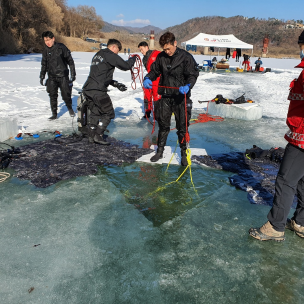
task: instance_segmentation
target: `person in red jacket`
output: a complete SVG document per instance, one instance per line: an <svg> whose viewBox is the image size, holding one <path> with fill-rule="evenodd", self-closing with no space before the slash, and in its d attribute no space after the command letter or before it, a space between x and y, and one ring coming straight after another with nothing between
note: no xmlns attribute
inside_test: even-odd
<svg viewBox="0 0 304 304"><path fill-rule="evenodd" d="M285 134L285 138L288 142L282 162L276 179L275 188L275 194L272 208L268 214L268 221L260 228L250 228L249 233L252 237L261 240L272 240L281 241L285 240L285 228L292 230L299 236L304 238L304 70L303 69L298 78L292 81L290 87L290 92L288 98L290 101L286 122L290 130ZM300 48L301 63L295 67L304 69L304 32L304 30L299 37L298 43ZM291 220L287 218L293 202L295 194L297 194L298 204Z"/></svg>
<svg viewBox="0 0 304 304"><path fill-rule="evenodd" d="M158 91L159 77L154 81L152 83L152 89L147 89L143 88L144 94L144 102L145 114L143 117L143 119L149 118L152 110L153 108L153 101L158 101L161 97L158 93ZM145 67L148 73L150 72L151 67L152 63L156 61L157 55L161 52L157 50L149 50L149 46L148 46L147 42L144 41L139 43L138 47L141 53L144 55L142 60Z"/></svg>

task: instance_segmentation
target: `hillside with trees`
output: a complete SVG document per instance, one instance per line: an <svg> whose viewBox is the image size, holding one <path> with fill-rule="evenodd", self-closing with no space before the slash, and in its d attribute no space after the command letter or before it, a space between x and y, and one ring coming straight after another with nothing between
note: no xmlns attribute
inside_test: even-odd
<svg viewBox="0 0 304 304"><path fill-rule="evenodd" d="M84 37L105 38L116 37L120 39L124 47L130 47L132 51L136 51L138 42L149 37L138 33L146 33L151 29L155 30L157 40L161 34L168 30L173 32L176 36L178 43L192 38L201 32L209 34L233 34L241 40L254 45L254 55L261 55L263 37L267 34L270 39L269 56L280 57L298 55L297 39L303 29L294 28L294 23L303 23L302 20L287 22L273 18L264 19L254 18L246 18L242 16L236 16L227 18L218 16L210 16L191 19L181 24L173 26L159 32L159 28L148 26L142 28L122 27L112 25L103 21L102 17L96 14L95 8L84 5L80 5L76 7L69 7L65 0L0 0L0 54L26 53L30 51L40 52L44 46L41 36L42 31L49 30L54 32L57 41L65 43L73 51L83 51L96 50L97 44L94 48L90 43L82 41Z"/></svg>
<svg viewBox="0 0 304 304"><path fill-rule="evenodd" d="M156 38L157 40L164 31L172 31L176 36L178 43L185 41L194 37L199 33L203 33L219 35L233 34L239 39L247 43L254 45L254 51L258 56L261 52L263 39L267 34L270 38L269 51L269 55L294 55L298 53L298 48L297 44L298 38L303 29L295 29L285 28L285 21L272 18L267 19L251 18L246 18L242 16L237 16L228 18L217 16L212 16L210 17L203 17L191 19L181 24L170 27L158 34Z"/></svg>
<svg viewBox="0 0 304 304"><path fill-rule="evenodd" d="M53 31L58 41L62 40L61 38L66 36L68 37L81 38L93 34L100 33L103 23L102 17L97 15L94 7L90 7L85 5L80 5L76 7L68 7L65 0L0 0L0 54L11 53L23 53L31 49L37 52L41 51L44 46L41 37L42 32L48 30Z"/></svg>

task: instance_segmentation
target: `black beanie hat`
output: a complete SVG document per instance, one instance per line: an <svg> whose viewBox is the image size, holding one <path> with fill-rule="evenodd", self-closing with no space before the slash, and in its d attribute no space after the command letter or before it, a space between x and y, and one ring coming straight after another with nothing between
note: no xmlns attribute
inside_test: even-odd
<svg viewBox="0 0 304 304"><path fill-rule="evenodd" d="M302 43L303 45L304 43L304 30L299 37L298 44Z"/></svg>

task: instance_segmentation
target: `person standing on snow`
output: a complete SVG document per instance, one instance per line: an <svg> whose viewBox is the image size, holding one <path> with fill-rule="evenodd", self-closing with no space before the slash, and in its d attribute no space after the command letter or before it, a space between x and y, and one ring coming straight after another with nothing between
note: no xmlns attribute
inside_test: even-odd
<svg viewBox="0 0 304 304"><path fill-rule="evenodd" d="M187 166L186 149L187 149L185 137L191 114L192 102L190 98L190 92L196 82L199 73L198 66L193 57L190 53L177 47L177 42L173 33L167 31L159 38L159 43L163 50L157 57L151 68L151 70L144 79L144 87L151 90L154 81L161 75L158 92L162 97L155 105L155 115L159 125L158 140L158 146L157 153L151 158L151 162L155 162L162 158L168 135L170 131L171 117L173 112L176 122L177 133L181 150L181 154L182 158L181 163L183 166ZM168 87L177 87L177 90ZM185 100L186 93L186 102Z"/></svg>
<svg viewBox="0 0 304 304"><path fill-rule="evenodd" d="M152 89L147 89L143 88L144 92L144 104L145 114L142 119L144 119L149 118L153 107L152 98L154 102L159 100L161 97L158 93L159 76L152 84ZM148 73L150 72L151 68L151 66L156 59L158 54L160 53L160 51L154 50L149 50L149 46L148 46L147 42L144 41L139 43L138 47L140 51L144 56L142 61Z"/></svg>
<svg viewBox="0 0 304 304"><path fill-rule="evenodd" d="M124 71L131 70L137 57L132 57L125 61L117 54L122 48L120 41L113 39L108 39L107 48L99 51L93 57L88 78L83 87L83 92L87 99L88 99L90 112L88 130L89 141L105 145L110 145L110 143L106 141L103 136L104 133L111 120L115 118L115 114L111 99L107 93L107 89L109 85L117 88L121 91L126 91L127 87L123 84L113 80L113 75L115 68L117 68Z"/></svg>
<svg viewBox="0 0 304 304"><path fill-rule="evenodd" d="M304 147L304 69L298 78L292 81L290 85L290 92L288 98L290 101L286 122L290 130L285 134L285 138L288 142L282 162L276 179L275 188L275 194L272 207L268 214L268 220L261 228L250 228L249 233L251 236L259 240L268 240L285 241L285 228L292 230L299 236L304 238ZM304 30L299 37L298 43L300 48L301 63L294 68L304 68ZM298 203L295 211L291 219L286 219L289 213L294 199L295 194L297 194Z"/></svg>
<svg viewBox="0 0 304 304"><path fill-rule="evenodd" d="M48 78L46 83L47 87L47 92L49 93L52 116L48 119L53 120L57 118L58 94L58 88L60 88L62 98L64 101L71 117L75 116L72 106L71 91L72 83L76 78L76 74L75 67L73 59L69 50L64 44L55 42L54 34L50 31L46 31L42 33L42 37L44 40L46 46L42 53L41 67L40 78L40 84L44 86L43 81L45 77L46 73L48 73ZM71 76L69 81L69 71L67 65L69 65Z"/></svg>

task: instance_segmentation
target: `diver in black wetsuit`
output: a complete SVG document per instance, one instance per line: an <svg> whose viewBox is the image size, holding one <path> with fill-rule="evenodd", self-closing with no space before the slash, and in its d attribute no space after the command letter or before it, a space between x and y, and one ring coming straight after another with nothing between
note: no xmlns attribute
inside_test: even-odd
<svg viewBox="0 0 304 304"><path fill-rule="evenodd" d="M106 49L101 50L95 54L92 60L89 76L83 87L83 92L88 101L90 112L88 130L89 141L105 145L111 144L105 140L103 135L112 118L115 118L115 114L111 99L107 93L107 89L109 85L117 88L121 91L127 90L127 87L123 84L113 80L113 75L115 68L125 71L130 70L134 65L136 58L132 57L125 62L118 54L122 47L120 42L115 39L109 39Z"/></svg>

